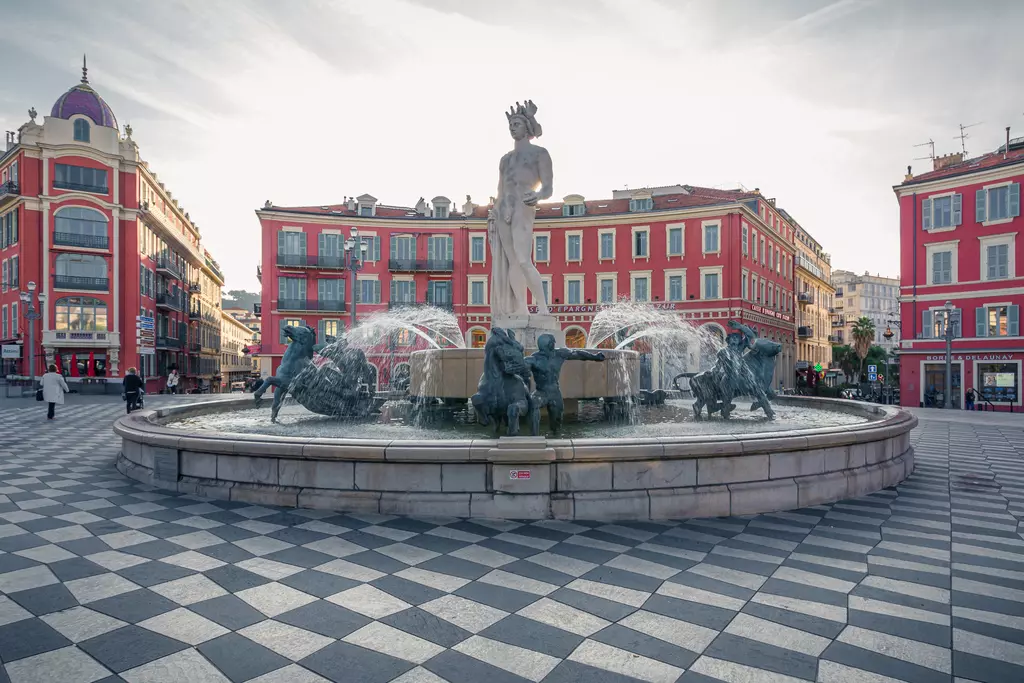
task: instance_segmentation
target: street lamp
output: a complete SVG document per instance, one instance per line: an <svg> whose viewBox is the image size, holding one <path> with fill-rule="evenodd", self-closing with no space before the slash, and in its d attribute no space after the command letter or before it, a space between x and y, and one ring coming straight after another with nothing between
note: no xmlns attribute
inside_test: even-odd
<svg viewBox="0 0 1024 683"><path fill-rule="evenodd" d="M34 392L36 388L35 375L35 321L42 318L41 310L45 304L46 296L43 292L36 293L37 284L33 281L29 281L26 285L26 291L22 291L19 295L28 329L28 354L29 376L31 380L31 387ZM38 301L38 309L34 306Z"/></svg>
<svg viewBox="0 0 1024 683"><path fill-rule="evenodd" d="M354 328L357 323L356 301L357 285L357 274L362 268L362 262L366 260L367 245L358 236L358 231L356 227L351 227L351 237L344 242L344 249L346 257L346 269L350 272L351 286L351 293L350 300L351 304L350 323L350 329Z"/></svg>
<svg viewBox="0 0 1024 683"><path fill-rule="evenodd" d="M945 323L944 336L946 344L945 367L945 396L944 407L951 410L953 406L952 399L952 374L951 370L952 362L952 341L954 337L954 324L952 318L953 305L951 301L946 301L944 305L945 315Z"/></svg>

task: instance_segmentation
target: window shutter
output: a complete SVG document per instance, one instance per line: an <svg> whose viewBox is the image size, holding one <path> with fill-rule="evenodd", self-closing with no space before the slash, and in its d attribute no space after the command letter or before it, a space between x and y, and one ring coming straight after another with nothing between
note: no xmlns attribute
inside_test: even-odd
<svg viewBox="0 0 1024 683"><path fill-rule="evenodd" d="M453 260L453 239L450 237L445 237L445 260Z"/></svg>
<svg viewBox="0 0 1024 683"><path fill-rule="evenodd" d="M283 231L279 231L277 235L277 246L278 254L282 254L285 253L285 239L286 233Z"/></svg>
<svg viewBox="0 0 1024 683"><path fill-rule="evenodd" d="M1009 216L1016 217L1020 215L1020 183L1014 183L1009 186Z"/></svg>
<svg viewBox="0 0 1024 683"><path fill-rule="evenodd" d="M389 258L393 259L397 258L397 238L394 234L390 238L390 249Z"/></svg>
<svg viewBox="0 0 1024 683"><path fill-rule="evenodd" d="M952 201L953 225L957 226L962 224L962 194L958 193L953 195Z"/></svg>
<svg viewBox="0 0 1024 683"><path fill-rule="evenodd" d="M930 199L924 199L922 211L923 217L923 229L928 230L932 228L932 207L933 201Z"/></svg>
<svg viewBox="0 0 1024 683"><path fill-rule="evenodd" d="M987 208L986 203L987 195L987 191L983 189L976 190L976 222L981 223L985 222L987 218Z"/></svg>
<svg viewBox="0 0 1024 683"><path fill-rule="evenodd" d="M428 261L433 261L437 259L437 249L436 249L438 238L434 237L430 237L427 241L427 257Z"/></svg>
<svg viewBox="0 0 1024 683"><path fill-rule="evenodd" d="M299 233L300 237L299 242L300 245L299 252L300 255L305 255L307 252L307 239L305 233Z"/></svg>
<svg viewBox="0 0 1024 683"><path fill-rule="evenodd" d="M976 337L983 337L987 336L987 309L980 306L976 308Z"/></svg>
<svg viewBox="0 0 1024 683"><path fill-rule="evenodd" d="M932 311L928 310L922 311L922 338L928 339L933 337L933 316Z"/></svg>
<svg viewBox="0 0 1024 683"><path fill-rule="evenodd" d="M396 288L397 283L395 280L391 280L390 285L390 301L396 301L396 292L397 286Z"/></svg>
<svg viewBox="0 0 1024 683"><path fill-rule="evenodd" d="M374 283L374 298L373 303L380 303L381 295L381 284L379 280L375 280Z"/></svg>

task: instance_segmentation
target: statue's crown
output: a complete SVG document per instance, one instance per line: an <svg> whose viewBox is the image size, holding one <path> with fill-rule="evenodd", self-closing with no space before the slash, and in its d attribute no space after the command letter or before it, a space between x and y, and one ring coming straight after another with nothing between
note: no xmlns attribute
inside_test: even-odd
<svg viewBox="0 0 1024 683"><path fill-rule="evenodd" d="M537 111L536 105L530 100L525 100L524 105L517 102L514 107L510 106L510 110L506 115L507 119L511 120L515 116L519 115L527 118L528 119L533 119Z"/></svg>

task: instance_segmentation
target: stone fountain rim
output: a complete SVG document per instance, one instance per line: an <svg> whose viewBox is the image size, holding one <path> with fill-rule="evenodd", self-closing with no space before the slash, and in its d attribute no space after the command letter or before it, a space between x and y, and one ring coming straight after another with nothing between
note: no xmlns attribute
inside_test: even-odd
<svg viewBox="0 0 1024 683"><path fill-rule="evenodd" d="M229 454L307 459L443 462L467 462L533 459L540 461L670 459L797 451L857 444L906 433L918 423L916 417L895 407L844 400L813 397L778 397L778 403L813 406L875 418L865 423L773 432L689 436L577 438L517 437L423 440L304 437L202 431L168 427L167 421L192 416L254 408L251 397L243 396L140 411L122 417L114 423L114 432L123 438L161 447Z"/></svg>

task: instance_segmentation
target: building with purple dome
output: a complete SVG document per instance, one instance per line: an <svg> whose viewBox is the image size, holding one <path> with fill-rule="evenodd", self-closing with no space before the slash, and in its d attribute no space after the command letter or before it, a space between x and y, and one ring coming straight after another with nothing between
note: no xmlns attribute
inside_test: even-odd
<svg viewBox="0 0 1024 683"><path fill-rule="evenodd" d="M142 158L129 125L120 130L114 112L89 81L84 57L81 81L61 95L40 123L35 108L29 110L29 121L9 136L0 158L0 343L4 348L2 373L27 376L29 334L21 297L32 282L42 304L34 335L37 376L52 362L82 391L118 393L126 369L135 366L146 379L149 392L163 389L168 371L176 367L183 379L179 387L220 386L221 271L215 259L204 249L197 225Z"/></svg>

